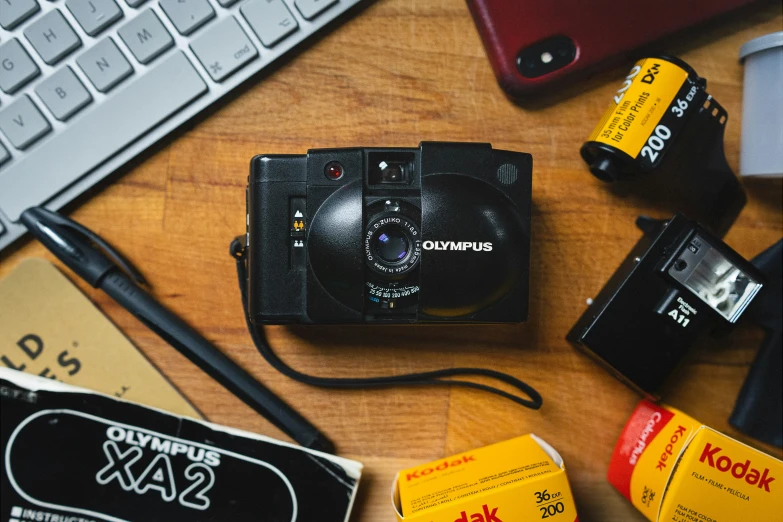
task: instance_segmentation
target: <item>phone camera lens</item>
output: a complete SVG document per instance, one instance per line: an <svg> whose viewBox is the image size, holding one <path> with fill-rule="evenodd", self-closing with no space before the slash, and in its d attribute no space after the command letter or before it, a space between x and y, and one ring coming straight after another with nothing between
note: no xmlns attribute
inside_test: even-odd
<svg viewBox="0 0 783 522"><path fill-rule="evenodd" d="M569 37L562 35L557 35L538 42L520 51L517 57L517 68L522 76L528 78L537 78L554 72L572 63L576 56L576 45Z"/></svg>
<svg viewBox="0 0 783 522"><path fill-rule="evenodd" d="M377 255L383 260L388 263L399 263L406 259L410 250L410 244L406 234L401 229L396 226L386 226L380 228L376 234L375 249Z"/></svg>

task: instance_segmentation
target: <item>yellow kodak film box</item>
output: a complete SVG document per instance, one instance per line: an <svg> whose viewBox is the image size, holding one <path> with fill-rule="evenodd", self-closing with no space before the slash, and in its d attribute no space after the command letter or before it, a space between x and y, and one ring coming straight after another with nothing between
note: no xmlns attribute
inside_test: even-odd
<svg viewBox="0 0 783 522"><path fill-rule="evenodd" d="M652 522L716 522L777 521L783 518L783 462L748 446L704 425L674 408L643 400L637 407L625 427L614 450L608 473L608 480Z"/></svg>
<svg viewBox="0 0 783 522"><path fill-rule="evenodd" d="M553 448L537 436L530 434L401 471L396 477L392 490L392 500L399 521L410 522L530 522L544 520L548 522L578 522L577 514L562 458Z"/></svg>

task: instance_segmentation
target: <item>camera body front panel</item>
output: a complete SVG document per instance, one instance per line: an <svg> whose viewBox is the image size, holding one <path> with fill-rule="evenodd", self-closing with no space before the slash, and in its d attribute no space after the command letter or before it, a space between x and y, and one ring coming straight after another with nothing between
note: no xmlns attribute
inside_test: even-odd
<svg viewBox="0 0 783 522"><path fill-rule="evenodd" d="M530 253L530 220L532 157L524 153L495 150L488 144L422 142L419 148L363 148L310 150L306 155L261 155L252 159L247 198L249 304L251 320L259 324L311 323L466 323L521 322L527 318Z"/></svg>

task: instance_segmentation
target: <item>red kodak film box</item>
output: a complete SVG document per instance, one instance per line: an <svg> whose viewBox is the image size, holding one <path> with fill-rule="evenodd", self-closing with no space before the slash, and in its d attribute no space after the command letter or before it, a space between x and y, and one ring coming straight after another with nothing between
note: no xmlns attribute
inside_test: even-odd
<svg viewBox="0 0 783 522"><path fill-rule="evenodd" d="M658 405L643 399L638 405L624 429L614 450L608 473L608 480L652 522L769 522L783 520L783 462L731 438L666 405Z"/></svg>

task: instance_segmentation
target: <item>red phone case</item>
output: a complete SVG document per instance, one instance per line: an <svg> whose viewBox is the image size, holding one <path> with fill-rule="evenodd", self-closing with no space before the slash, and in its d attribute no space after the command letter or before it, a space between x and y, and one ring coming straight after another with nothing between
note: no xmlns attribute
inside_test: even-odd
<svg viewBox="0 0 783 522"><path fill-rule="evenodd" d="M466 0L499 83L509 95L518 97L542 91L557 82L620 60L628 53L665 36L720 14L750 3L755 0L660 0L656 2L591 0ZM536 43L553 36L568 36L576 44L576 55L571 63L555 71L536 78L527 78L517 70L517 57L520 51Z"/></svg>

